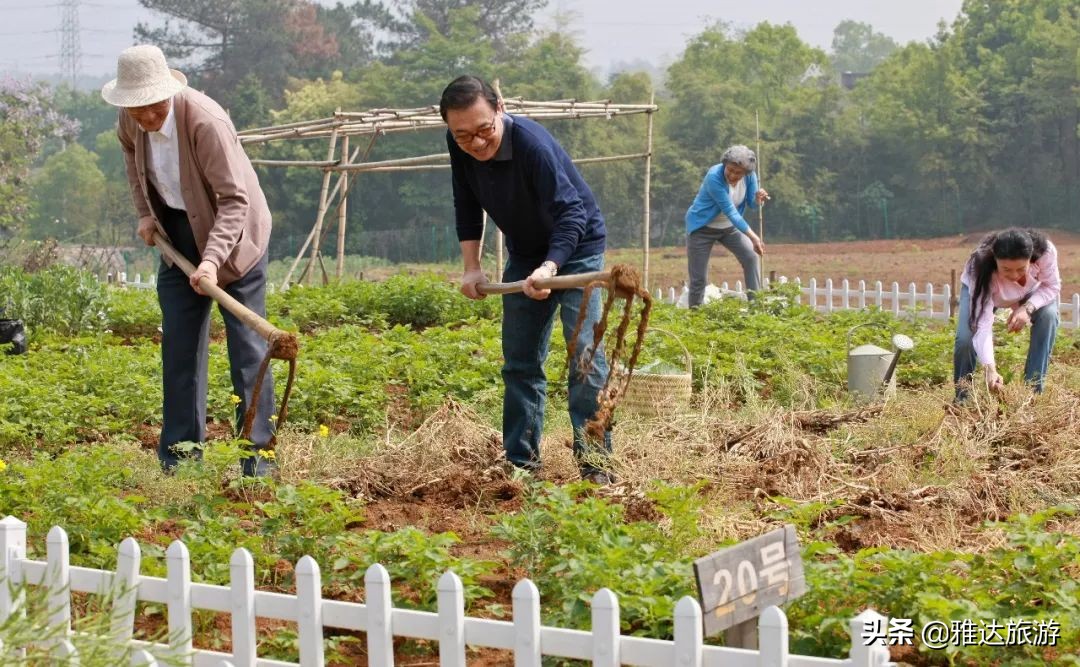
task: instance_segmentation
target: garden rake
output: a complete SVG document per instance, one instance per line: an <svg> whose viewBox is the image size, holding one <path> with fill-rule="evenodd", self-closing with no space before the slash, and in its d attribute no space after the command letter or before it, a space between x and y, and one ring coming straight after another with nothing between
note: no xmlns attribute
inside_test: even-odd
<svg viewBox="0 0 1080 667"><path fill-rule="evenodd" d="M295 379L298 344L295 335L278 329L266 320L242 304L217 285L212 283L205 277L200 280L200 289L251 328L268 342L268 350L261 364L245 416L240 438L249 439L256 411L252 406L257 406L263 383L271 359L279 359L288 361L289 365L288 379L283 393L276 425L279 428L284 425L287 415L287 406ZM175 249L163 235L155 231L153 238L163 255L179 267L189 277L195 270L195 266Z"/></svg>
<svg viewBox="0 0 1080 667"><path fill-rule="evenodd" d="M607 293L600 318L593 326L593 345L581 358L577 372L584 372L590 365L608 329L609 316L618 298L626 301L615 334L614 348L609 359L609 372L599 393L597 414L586 424L586 436L598 442L611 426L614 410L619 399L625 393L644 342L652 306L652 296L642 287L640 274L631 265L617 264L607 270L573 275L558 276L536 281L533 285L538 289L561 289L584 288L583 303L588 303L593 289L604 289ZM476 290L485 295L523 292L525 280L506 283L479 283ZM626 338L634 312L634 301L638 297L643 304L636 330L636 335L627 363L620 368L620 360L626 353ZM567 365L575 358L576 344L584 323L586 308L581 308L567 351Z"/></svg>

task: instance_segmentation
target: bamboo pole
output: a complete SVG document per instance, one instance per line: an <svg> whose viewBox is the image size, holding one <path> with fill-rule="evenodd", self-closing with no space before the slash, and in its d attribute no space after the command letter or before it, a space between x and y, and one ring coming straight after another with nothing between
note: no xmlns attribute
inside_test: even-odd
<svg viewBox="0 0 1080 667"><path fill-rule="evenodd" d="M651 209L650 205L651 193L651 171L653 143L654 115L650 112L647 116L647 140L645 157L643 206L644 210L643 219L643 270L642 287L648 291L649 279ZM655 98L653 91L650 96L650 106Z"/></svg>
<svg viewBox="0 0 1080 667"><path fill-rule="evenodd" d="M301 127L308 127L323 124L331 124L336 120L334 116L326 118L295 122L273 126L269 126L254 128L249 128L236 133L239 136L261 133L272 130L280 130Z"/></svg>
<svg viewBox="0 0 1080 667"><path fill-rule="evenodd" d="M332 167L338 165L338 161L334 160L323 161L305 160L284 160L262 159L250 159L251 165L263 166L286 167L306 167L323 168Z"/></svg>
<svg viewBox="0 0 1080 667"><path fill-rule="evenodd" d="M330 175L330 171L325 172L320 194L320 208L317 216L313 233L313 238L316 242L312 245L308 262L309 270L319 256L321 252L320 234L329 204L328 194ZM335 127L334 134L330 137L327 160L332 160L337 150L337 130Z"/></svg>
<svg viewBox="0 0 1080 667"><path fill-rule="evenodd" d="M352 135L424 130L444 127L443 121L436 116L403 121L384 121L342 124L339 133ZM607 110L591 110L572 112L515 111L516 115L520 115L538 120L567 120L589 118L611 118L652 112L648 109L632 110L614 108ZM254 144L277 140L308 139L328 137L333 131L333 127L321 126L307 131L295 130L275 134L245 135L240 138L243 144Z"/></svg>
<svg viewBox="0 0 1080 667"><path fill-rule="evenodd" d="M336 276L339 282L342 279L344 271L345 251L345 237L347 206L347 198L349 190L348 171L341 174L343 181L340 192L338 215L337 255ZM347 135L343 138L342 145L342 156L349 156L349 138Z"/></svg>
<svg viewBox="0 0 1080 667"><path fill-rule="evenodd" d="M415 165L420 164L448 162L449 158L449 153L442 153L414 157L393 159L374 162L367 162L353 163L350 161L346 163L335 163L327 169L331 171L353 172L368 171L382 167Z"/></svg>
<svg viewBox="0 0 1080 667"><path fill-rule="evenodd" d="M283 289L288 287L289 279L294 271L299 260L306 252L314 237L315 230L313 226L298 253L298 257L291 267L285 278L282 285ZM339 177L338 181L329 195L327 199L332 200L336 197L339 190L343 183L343 179ZM377 137L373 135L364 153L364 159L368 155ZM354 161L360 152L360 148L356 147L349 159L350 162Z"/></svg>
<svg viewBox="0 0 1080 667"><path fill-rule="evenodd" d="M323 175L323 180L321 189L319 209L317 215L316 221L304 245L291 265L282 283L282 287L286 288L292 275L312 240L317 238L326 210L327 202L327 192L331 175L331 171L325 171ZM335 151L337 137L335 132L330 139L327 160L332 159ZM312 252L312 260L317 247L317 243Z"/></svg>

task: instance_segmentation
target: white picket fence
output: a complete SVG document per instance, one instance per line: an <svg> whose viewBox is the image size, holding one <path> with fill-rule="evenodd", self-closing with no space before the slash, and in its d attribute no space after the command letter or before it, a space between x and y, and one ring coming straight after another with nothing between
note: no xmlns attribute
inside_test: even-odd
<svg viewBox="0 0 1080 667"><path fill-rule="evenodd" d="M394 666L394 636L438 641L440 667L466 667L466 646L511 650L515 667L541 667L543 655L584 660L598 666L639 665L649 667L880 667L891 665L885 640L872 629L888 627L888 619L869 609L849 622L852 645L848 658L835 659L790 655L786 615L777 607L766 608L759 618L759 651L704 645L702 611L695 599L686 596L676 605L673 641L621 636L618 599L606 588L593 595L591 632L541 626L539 591L530 580L522 580L513 588L512 622L466 617L461 579L449 571L439 578L436 613L392 608L391 585L386 569L376 563L365 572L365 605L322 599L320 569L313 559L305 555L295 567L296 596L256 590L254 561L245 549L235 549L230 560L231 581L229 587L192 583L187 548L176 540L166 550L167 578L140 576L140 545L131 537L120 543L116 572L70 566L67 533L60 527L51 528L47 537L45 562L26 559L26 523L9 516L0 522L0 624L21 609L20 586L46 587L52 626L71 629L71 592L111 595L110 636L116 646L137 649L132 665L157 665L153 655L180 658L195 667L294 667L298 664L257 657L256 618L297 623L300 667L324 666L323 628L366 632L367 664L371 667ZM192 611L197 609L231 614L232 654L192 648ZM166 605L169 644L153 644L133 639L137 600ZM56 656L74 656L73 643L60 637L48 648ZM0 660L23 647L0 647Z"/></svg>
<svg viewBox="0 0 1080 667"><path fill-rule="evenodd" d="M126 288L147 289L152 289L156 288L156 275L149 275L146 282L143 281L142 275L138 273L134 274L133 280L128 281L129 275L125 272L114 273L110 272L104 276L104 282Z"/></svg>
<svg viewBox="0 0 1080 667"><path fill-rule="evenodd" d="M903 288L895 281L888 287L880 280L868 283L864 279L854 283L845 278L837 284L831 279L827 279L822 286L812 277L805 287L799 277L789 280L785 275L777 278L777 284L793 283L800 286L801 296L798 303L806 302L819 311L829 313L841 310L862 310L872 305L898 316L902 313L934 319L947 320L954 316L952 287L946 283L936 287L928 282L921 293L914 282ZM1059 312L1062 326L1066 328L1080 328L1080 294L1073 294L1069 300L1059 302ZM685 307L688 289L684 286L678 294L673 286L665 294L663 288L657 288L655 297L660 301ZM741 281L737 281L732 289L727 282L722 282L717 291L711 291L714 295L744 298L746 294ZM771 282L766 277L765 287Z"/></svg>

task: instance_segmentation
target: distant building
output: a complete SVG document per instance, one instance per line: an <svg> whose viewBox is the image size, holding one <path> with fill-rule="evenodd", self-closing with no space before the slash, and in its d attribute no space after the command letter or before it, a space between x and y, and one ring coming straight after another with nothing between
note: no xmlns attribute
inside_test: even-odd
<svg viewBox="0 0 1080 667"><path fill-rule="evenodd" d="M842 87L848 90L853 89L858 81L869 76L869 72L856 72L846 71L841 74L841 83Z"/></svg>

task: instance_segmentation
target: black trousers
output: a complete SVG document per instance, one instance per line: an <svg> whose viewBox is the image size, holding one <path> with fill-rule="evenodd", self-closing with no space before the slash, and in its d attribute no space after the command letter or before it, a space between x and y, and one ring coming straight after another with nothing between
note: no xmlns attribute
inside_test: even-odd
<svg viewBox="0 0 1080 667"><path fill-rule="evenodd" d="M162 466L167 469L177 465L178 454L172 447L179 442L200 442L205 441L210 310L213 300L194 291L188 278L178 266L169 267L162 259L158 273L157 290L162 316L163 422L158 451ZM267 351L268 344L263 338L227 310L219 306L225 325L233 393L241 399L236 406L234 422L238 433L248 409L260 365ZM267 258L265 254L246 275L224 287L225 291L252 311L265 317L265 295ZM250 436L253 452L270 447L274 434L274 386L269 368L263 382ZM195 265L199 264L200 258L186 212L164 206L162 224L174 247ZM253 474L256 459L243 461L245 474Z"/></svg>

